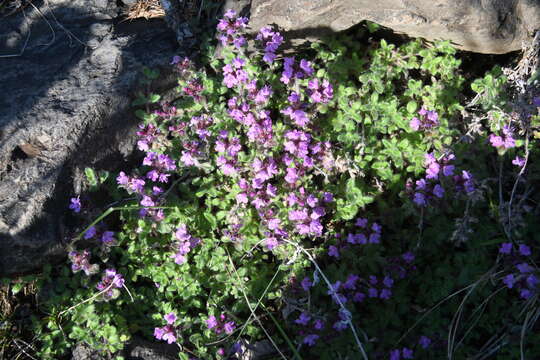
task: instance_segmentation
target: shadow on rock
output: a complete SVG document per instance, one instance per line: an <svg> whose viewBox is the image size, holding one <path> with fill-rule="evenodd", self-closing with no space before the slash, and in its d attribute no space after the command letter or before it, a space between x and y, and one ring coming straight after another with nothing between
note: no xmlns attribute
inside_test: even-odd
<svg viewBox="0 0 540 360"><path fill-rule="evenodd" d="M76 177L87 166L110 170L116 170L128 166L134 160L135 129L138 122L130 106L143 65L156 68L165 65L178 51L174 36L162 20L121 22L121 9L113 2L101 0L50 0L43 2L35 1L29 6L0 22L0 80L4 90L0 95L0 214L0 276L7 276L35 270L45 263L65 256L63 243L65 232L71 225L65 215L70 197L81 189ZM174 80L170 75L158 85L164 89L174 87Z"/></svg>

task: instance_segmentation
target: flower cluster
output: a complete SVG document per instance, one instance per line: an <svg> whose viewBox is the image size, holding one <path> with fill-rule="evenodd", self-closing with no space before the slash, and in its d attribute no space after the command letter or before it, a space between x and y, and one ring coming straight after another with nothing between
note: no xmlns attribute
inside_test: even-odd
<svg viewBox="0 0 540 360"><path fill-rule="evenodd" d="M509 265L517 270L503 277L502 281L508 289L512 289L516 288L519 292L521 298L528 299L538 292L538 288L537 286L540 282L540 280L537 275L537 270L526 262L524 258L533 255L530 247L524 244L520 244L516 250L512 243L502 243L499 249L499 253L505 256L505 260Z"/></svg>
<svg viewBox="0 0 540 360"><path fill-rule="evenodd" d="M302 312L299 317L293 322L302 328L298 333L303 337L302 342L309 346L314 346L320 337L319 333L324 330L326 323L321 319L312 317L308 312Z"/></svg>
<svg viewBox="0 0 540 360"><path fill-rule="evenodd" d="M414 358L414 351L410 349L405 347L400 350L401 349L395 349L390 351L390 355L389 359L391 360L412 359Z"/></svg>
<svg viewBox="0 0 540 360"><path fill-rule="evenodd" d="M151 123L146 125L144 124L139 124L138 126L140 130L136 133L140 138L137 143L138 149L145 152L150 150L155 140L161 135L161 130Z"/></svg>
<svg viewBox="0 0 540 360"><path fill-rule="evenodd" d="M170 344L177 342L177 331L174 325L177 320L177 316L173 312L164 315L164 320L166 321L166 325L162 327L156 327L154 330L154 337L159 340L163 340Z"/></svg>
<svg viewBox="0 0 540 360"><path fill-rule="evenodd" d="M515 147L515 140L513 137L513 132L509 125L504 125L502 131L501 135L492 134L489 136L489 140L492 146L498 149L502 149L502 150Z"/></svg>
<svg viewBox="0 0 540 360"><path fill-rule="evenodd" d="M122 275L118 273L113 269L106 269L104 274L101 279L96 286L97 290L103 293L103 300L108 301L114 299L118 297L120 293L118 289L124 287L124 279Z"/></svg>
<svg viewBox="0 0 540 360"><path fill-rule="evenodd" d="M445 188L442 182L454 183L455 191L462 192L469 194L475 190L474 181L472 175L467 171L463 170L461 174L455 174L455 166L450 163L456 158L453 154L444 155L440 159L436 159L433 153L429 153L425 155L426 177L416 181L414 186L410 179L406 185L406 190L411 196L415 204L422 207L428 205L429 202L435 199L442 199L445 194Z"/></svg>
<svg viewBox="0 0 540 360"><path fill-rule="evenodd" d="M91 226L84 234L84 239L87 240L94 239L99 239L103 245L109 246L113 246L116 245L116 238L114 237L115 233L112 231L97 231L99 230L95 226Z"/></svg>
<svg viewBox="0 0 540 360"><path fill-rule="evenodd" d="M167 183L170 175L166 172L168 172L176 170L176 166L174 162L168 155L164 154L158 154L154 152L147 152L147 154L143 160L143 165L145 165L154 168L146 174L146 178L154 182L158 181L163 183Z"/></svg>
<svg viewBox="0 0 540 360"><path fill-rule="evenodd" d="M176 264L181 265L185 263L187 259L186 256L193 248L200 244L201 240L190 235L185 224L181 224L177 229L175 233L175 236L178 241L177 244L177 252L170 257L175 259L174 260Z"/></svg>
<svg viewBox="0 0 540 360"><path fill-rule="evenodd" d="M431 129L439 125L438 117L438 113L433 110L428 110L423 106L418 113L422 118L413 117L413 119L409 122L409 126L415 131L423 130L422 131Z"/></svg>
<svg viewBox="0 0 540 360"><path fill-rule="evenodd" d="M330 245L328 249L328 255L337 259L340 258L341 251L349 247L349 244L355 245L378 244L380 243L382 228L377 222L373 222L370 226L367 218L357 218L354 225L362 230L350 232L345 237L340 234L336 234L337 241L336 245Z"/></svg>
<svg viewBox="0 0 540 360"><path fill-rule="evenodd" d="M284 84L289 84L295 79L304 79L309 77L313 75L314 71L313 67L311 62L305 59L301 59L299 63L297 63L295 57L285 57L283 62L284 66L284 70L280 79Z"/></svg>
<svg viewBox="0 0 540 360"><path fill-rule="evenodd" d="M96 264L90 264L90 260L91 254L88 250L81 251L73 251L69 252L68 257L72 263L71 268L74 274L82 270L85 274L89 276L95 274L99 270L99 266Z"/></svg>
<svg viewBox="0 0 540 360"><path fill-rule="evenodd" d="M244 59L238 57L233 60L231 64L227 64L222 68L224 77L223 82L228 88L232 88L239 85L247 82L249 78L246 70L243 69L246 63Z"/></svg>
<svg viewBox="0 0 540 360"><path fill-rule="evenodd" d="M233 45L237 48L240 48L246 44L246 38L240 34L240 30L247 27L248 19L244 17L238 17L234 10L230 9L224 13L224 18L220 19L217 28L219 35L218 37L221 42L223 46L229 45Z"/></svg>
<svg viewBox="0 0 540 360"><path fill-rule="evenodd" d="M228 321L226 315L222 314L218 318L212 315L207 318L206 322L208 329L213 330L215 334L222 334L220 333L231 334L235 330L236 326L234 321Z"/></svg>
<svg viewBox="0 0 540 360"><path fill-rule="evenodd" d="M272 27L266 26L261 28L256 38L256 40L261 42L264 48L264 52L263 61L269 64L272 64L276 57L276 52L279 47L282 43L283 39L282 35L279 32L273 31Z"/></svg>

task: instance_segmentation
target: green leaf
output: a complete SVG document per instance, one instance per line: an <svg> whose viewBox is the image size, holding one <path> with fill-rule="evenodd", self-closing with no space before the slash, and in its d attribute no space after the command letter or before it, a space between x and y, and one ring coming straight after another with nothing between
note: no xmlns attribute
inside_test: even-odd
<svg viewBox="0 0 540 360"><path fill-rule="evenodd" d="M148 102L151 103L157 103L161 98L161 96L157 94L151 94L148 99Z"/></svg>
<svg viewBox="0 0 540 360"><path fill-rule="evenodd" d="M412 114L413 113L415 113L417 109L418 104L414 101L409 101L407 104L407 111Z"/></svg>
<svg viewBox="0 0 540 360"><path fill-rule="evenodd" d="M86 178L90 185L94 187L98 185L98 180L95 171L91 168L88 167L84 170Z"/></svg>

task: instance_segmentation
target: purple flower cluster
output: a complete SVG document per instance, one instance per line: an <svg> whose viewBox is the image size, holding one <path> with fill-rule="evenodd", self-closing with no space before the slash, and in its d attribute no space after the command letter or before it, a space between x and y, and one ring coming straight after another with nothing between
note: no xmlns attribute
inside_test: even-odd
<svg viewBox="0 0 540 360"><path fill-rule="evenodd" d="M304 79L309 77L314 74L314 70L311 62L304 59L301 59L299 63L296 63L295 57L284 57L284 69L281 76L280 81L286 84L290 84L295 79Z"/></svg>
<svg viewBox="0 0 540 360"><path fill-rule="evenodd" d="M193 166L199 164L198 157L202 155L201 148L200 150L201 143L197 141L188 141L183 143L184 150L182 151L180 161L186 166Z"/></svg>
<svg viewBox="0 0 540 360"><path fill-rule="evenodd" d="M439 125L438 117L438 113L433 110L428 110L423 106L418 112L421 118L413 117L413 119L409 122L409 126L415 131L423 130L422 131L431 129Z"/></svg>
<svg viewBox="0 0 540 360"><path fill-rule="evenodd" d="M155 125L151 123L146 125L142 124L138 126L140 130L136 133L140 138L137 143L138 149L142 151L149 151L152 147L153 142L161 135L161 131Z"/></svg>
<svg viewBox="0 0 540 360"><path fill-rule="evenodd" d="M513 131L508 125L504 125L502 131L501 135L492 134L489 136L489 140L492 146L498 149L506 149L515 147L515 140L513 137Z"/></svg>
<svg viewBox="0 0 540 360"><path fill-rule="evenodd" d="M236 165L238 161L238 153L241 151L242 147L240 143L240 139L236 137L229 139L229 134L227 130L221 131L215 144L215 149L219 154L218 159L217 157L216 162L223 174L227 176L234 176L237 172Z"/></svg>
<svg viewBox="0 0 540 360"><path fill-rule="evenodd" d="M177 252L170 257L175 259L174 260L176 264L181 265L187 261L186 256L193 248L200 244L201 240L190 235L185 224L181 224L177 229L175 233L175 236L178 241L177 246Z"/></svg>
<svg viewBox="0 0 540 360"><path fill-rule="evenodd" d="M238 17L234 10L229 9L224 15L224 18L220 19L218 24L217 29L219 33L219 39L223 46L229 45L233 45L238 49L245 45L246 41L245 37L240 34L240 30L247 27L248 19L244 17Z"/></svg>
<svg viewBox="0 0 540 360"><path fill-rule="evenodd" d="M101 279L96 286L97 290L105 292L102 295L104 300L107 301L118 297L120 293L117 289L124 287L124 280L122 275L118 273L113 269L106 269L104 274Z"/></svg>
<svg viewBox="0 0 540 360"><path fill-rule="evenodd" d="M355 226L363 230L356 231L348 233L346 237L343 237L342 234L336 234L337 241L336 245L330 245L328 249L328 255L339 260L341 251L348 248L350 244L354 245L379 244L381 236L382 228L377 222L373 222L370 227L367 218L358 218L355 222Z"/></svg>
<svg viewBox="0 0 540 360"><path fill-rule="evenodd" d="M516 288L519 292L521 298L528 299L538 292L538 285L540 281L537 274L538 271L527 263L524 257L528 257L532 255L530 247L524 244L520 244L516 250L511 242L500 244L499 253L505 256L505 262L510 266L518 270L503 277L502 281L508 289Z"/></svg>
<svg viewBox="0 0 540 360"><path fill-rule="evenodd" d="M159 340L163 340L170 344L175 343L177 340L176 329L174 325L178 317L172 312L163 316L165 321L166 321L166 325L162 327L156 327L154 330L154 337Z"/></svg>
<svg viewBox="0 0 540 360"><path fill-rule="evenodd" d="M247 102L239 103L238 98L234 97L228 101L229 114L232 118L248 128L247 135L249 141L259 144L265 148L269 148L275 145L273 138L273 129L269 111L252 109L251 105Z"/></svg>
<svg viewBox="0 0 540 360"><path fill-rule="evenodd" d="M235 330L236 326L234 321L228 321L226 315L222 314L217 319L216 316L209 316L206 321L208 329L212 330L218 335L222 333L231 334Z"/></svg>
<svg viewBox="0 0 540 360"><path fill-rule="evenodd" d="M316 78L308 81L308 94L310 98L313 103L328 103L333 97L333 88L330 83L326 79L321 82Z"/></svg>
<svg viewBox="0 0 540 360"><path fill-rule="evenodd" d="M256 40L261 42L264 48L264 52L263 61L269 64L272 64L276 57L275 53L283 41L283 37L279 32L275 31L269 26L264 26L266 27L261 28L256 38Z"/></svg>
<svg viewBox="0 0 540 360"><path fill-rule="evenodd" d="M176 166L174 162L168 155L164 154L158 154L154 152L148 152L146 156L143 160L143 165L145 165L154 168L146 174L146 178L154 182L158 181L163 183L167 183L170 175L166 173L168 172L176 170Z"/></svg>
<svg viewBox="0 0 540 360"><path fill-rule="evenodd" d="M412 359L414 358L414 353L411 349L404 347L405 348L391 350L390 353L389 359L391 360Z"/></svg>
<svg viewBox="0 0 540 360"><path fill-rule="evenodd" d="M308 126L309 120L306 110L308 105L301 102L300 100L300 96L297 92L292 92L288 98L290 105L280 112L286 115L298 126L302 128Z"/></svg>
<svg viewBox="0 0 540 360"><path fill-rule="evenodd" d="M201 95L204 89L203 85L200 80L196 79L197 78L194 78L187 80L185 85L182 89L182 92L186 95L192 97L194 101L199 101L203 98L202 97Z"/></svg>
<svg viewBox="0 0 540 360"><path fill-rule="evenodd" d="M295 323L301 327L300 333L302 337L302 342L309 346L314 346L321 335L316 334L324 330L326 324L322 319L312 318L312 316L306 312L302 312L299 317L299 318L295 320Z"/></svg>
<svg viewBox="0 0 540 360"><path fill-rule="evenodd" d="M116 240L114 236L114 232L112 231L98 231L96 227L92 226L86 231L84 235L84 239L87 240L95 238L100 239L101 243L104 245L108 246L112 246L116 245Z"/></svg>
<svg viewBox="0 0 540 360"><path fill-rule="evenodd" d="M90 259L91 255L88 250L84 250L80 252L74 251L69 252L68 257L72 263L71 268L74 274L78 272L82 270L85 274L89 276L95 274L99 269L98 265L94 264L90 264Z"/></svg>
<svg viewBox="0 0 540 360"><path fill-rule="evenodd" d="M247 83L249 79L247 71L243 69L246 63L245 60L237 57L233 60L231 64L227 64L222 68L224 77L223 82L228 88L232 88L241 84Z"/></svg>
<svg viewBox="0 0 540 360"><path fill-rule="evenodd" d="M208 129L214 122L213 118L205 114L199 116L195 116L191 118L190 124L192 128L201 140L204 140L209 137L211 133Z"/></svg>
<svg viewBox="0 0 540 360"><path fill-rule="evenodd" d="M473 176L468 172L463 170L461 174L455 175L455 166L450 163L456 158L453 154L444 155L441 159L437 160L433 153L429 153L425 155L426 177L416 181L414 186L410 179L406 185L406 190L411 196L414 203L422 207L427 206L429 202L435 199L442 199L445 194L445 189L442 182L453 182L456 191L468 194L475 190Z"/></svg>

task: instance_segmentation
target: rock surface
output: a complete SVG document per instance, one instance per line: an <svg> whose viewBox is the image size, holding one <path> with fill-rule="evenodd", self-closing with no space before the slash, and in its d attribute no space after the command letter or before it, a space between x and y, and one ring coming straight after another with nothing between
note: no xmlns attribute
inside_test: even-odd
<svg viewBox="0 0 540 360"><path fill-rule="evenodd" d="M137 123L130 105L143 66L155 67L166 64L178 50L174 35L162 20L122 22L119 17L120 9L113 0L35 0L21 11L0 20L0 130L0 277L34 270L52 257L65 255L62 243L64 228L70 226L65 216L70 197L78 191L76 178L85 166L96 166L103 169L118 170L131 155L135 145L134 130Z"/></svg>
<svg viewBox="0 0 540 360"><path fill-rule="evenodd" d="M268 24L275 24L285 30L286 36L294 45L306 39L317 38L329 32L345 30L364 20L369 20L413 37L421 37L431 40L441 39L450 40L459 48L474 52L496 54L508 53L522 48L522 41L527 41L534 31L540 28L540 1L534 0L359 0L252 0L250 22L251 28L255 31Z"/></svg>

